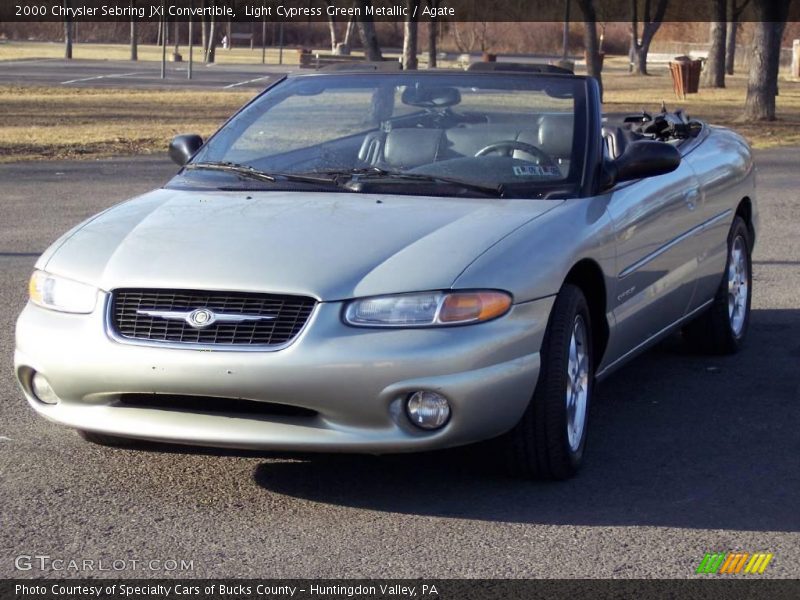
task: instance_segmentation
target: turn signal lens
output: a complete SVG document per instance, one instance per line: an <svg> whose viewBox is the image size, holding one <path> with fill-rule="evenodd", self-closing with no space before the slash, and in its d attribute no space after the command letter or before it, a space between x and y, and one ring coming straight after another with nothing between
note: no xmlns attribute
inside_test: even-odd
<svg viewBox="0 0 800 600"><path fill-rule="evenodd" d="M508 311L511 305L511 298L505 293L489 291L488 292L458 293L446 296L439 315L439 320L444 323L483 321L495 318L504 314Z"/></svg>
<svg viewBox="0 0 800 600"><path fill-rule="evenodd" d="M513 302L509 293L487 290L485 291L427 292L376 297L355 300L348 305L343 318L350 325L370 327L426 327L475 323L489 320L504 315L510 308Z"/></svg>

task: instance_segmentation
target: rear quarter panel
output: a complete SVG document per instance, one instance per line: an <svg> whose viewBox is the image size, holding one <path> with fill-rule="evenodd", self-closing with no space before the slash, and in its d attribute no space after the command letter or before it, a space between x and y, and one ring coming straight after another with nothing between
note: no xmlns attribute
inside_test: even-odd
<svg viewBox="0 0 800 600"><path fill-rule="evenodd" d="M723 275L727 258L727 236L740 203L748 199L754 234L758 226L758 208L756 198L756 170L751 149L744 138L732 131L721 127L708 126L703 138L688 151L684 158L693 168L700 185L702 218L707 225L700 233L698 260L698 281L691 308L700 307L714 296Z"/></svg>

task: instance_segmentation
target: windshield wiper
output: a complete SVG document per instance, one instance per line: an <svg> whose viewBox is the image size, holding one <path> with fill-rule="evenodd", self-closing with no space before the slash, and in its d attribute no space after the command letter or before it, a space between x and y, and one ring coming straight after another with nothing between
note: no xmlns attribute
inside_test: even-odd
<svg viewBox="0 0 800 600"><path fill-rule="evenodd" d="M230 162L200 162L196 163L188 163L184 168L192 170L199 169L203 169L223 171L233 173L243 177L257 180L270 182L285 181L330 185L335 185L336 181L332 178L290 173L261 171L249 166Z"/></svg>
<svg viewBox="0 0 800 600"><path fill-rule="evenodd" d="M337 171L322 171L318 173L338 179L342 177L346 178L345 186L351 187L363 181L380 180L391 180L439 183L460 187L464 189L495 197L503 197L505 190L502 184L494 186L474 183L444 176L386 170L379 167L366 167Z"/></svg>

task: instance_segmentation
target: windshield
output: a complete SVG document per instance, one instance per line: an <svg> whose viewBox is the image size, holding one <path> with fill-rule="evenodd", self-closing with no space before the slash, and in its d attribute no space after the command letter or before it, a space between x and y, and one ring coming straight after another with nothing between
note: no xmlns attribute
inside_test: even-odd
<svg viewBox="0 0 800 600"><path fill-rule="evenodd" d="M316 189L346 185L350 191L438 195L470 195L490 193L505 197L562 197L574 192L581 183L585 150L586 110L584 81L578 78L508 74L440 73L401 73L335 74L288 78L252 102L210 139L181 174L184 183L248 189L280 185Z"/></svg>

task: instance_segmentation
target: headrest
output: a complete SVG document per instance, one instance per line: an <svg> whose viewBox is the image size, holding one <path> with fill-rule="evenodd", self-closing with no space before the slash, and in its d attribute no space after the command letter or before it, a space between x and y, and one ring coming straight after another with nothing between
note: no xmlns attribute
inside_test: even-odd
<svg viewBox="0 0 800 600"><path fill-rule="evenodd" d="M561 158L567 158L571 156L572 150L574 130L574 118L572 114L553 114L540 117L538 133L538 145L541 149L552 157Z"/></svg>
<svg viewBox="0 0 800 600"><path fill-rule="evenodd" d="M385 141L383 161L387 166L402 168L411 168L432 163L436 160L443 143L444 131L439 129L405 128L391 130L388 134Z"/></svg>

